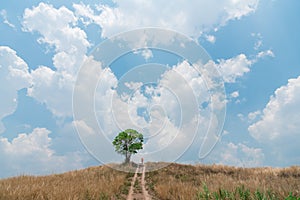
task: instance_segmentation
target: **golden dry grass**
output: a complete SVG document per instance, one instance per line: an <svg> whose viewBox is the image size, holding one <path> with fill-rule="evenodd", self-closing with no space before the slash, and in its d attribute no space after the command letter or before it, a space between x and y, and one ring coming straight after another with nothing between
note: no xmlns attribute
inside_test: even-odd
<svg viewBox="0 0 300 200"><path fill-rule="evenodd" d="M46 176L22 176L0 180L0 199L6 200L23 199L34 199L60 200L92 199L122 199L126 198L127 187L125 188L129 173L120 172L104 166L93 167L82 170L67 172L68 173Z"/></svg>
<svg viewBox="0 0 300 200"><path fill-rule="evenodd" d="M159 168L159 170L151 171L146 173L146 182L148 190L153 199L159 199L163 200L168 199L173 200L177 199L184 200L201 199L199 194L204 192L204 184L209 189L210 194L224 190L228 191L232 193L237 192L237 188L241 188L247 190L253 195L258 190L262 193L268 192L277 197L276 199L285 199L291 191L294 196L300 197L300 167L291 167L282 169L276 168L239 168L216 165L209 166L201 165L194 166L190 165L159 163L147 163L146 165L148 170ZM126 199L132 178L134 174L119 171L103 166L98 167L93 167L82 170L73 171L62 174L58 174L46 176L22 176L0 180L0 200L29 199L73 199ZM118 168L130 171L135 168L121 165ZM140 188L136 185L135 190L140 191ZM209 199L215 199L212 195ZM167 167L161 168L167 165Z"/></svg>
<svg viewBox="0 0 300 200"><path fill-rule="evenodd" d="M213 191L217 193L221 190L226 190L232 193L237 192L237 188L247 189L253 195L258 191L262 193L269 193L278 198L279 199L285 199L291 191L294 196L300 197L300 167L291 167L282 169L272 168L240 168L216 165L209 166L201 165L194 166L188 165L172 164L167 167L156 171L148 172L146 175L146 180L148 183L148 187L158 199L172 199L190 200L199 198L199 193L204 192L203 186L206 185L212 195ZM212 196L208 199L215 199Z"/></svg>

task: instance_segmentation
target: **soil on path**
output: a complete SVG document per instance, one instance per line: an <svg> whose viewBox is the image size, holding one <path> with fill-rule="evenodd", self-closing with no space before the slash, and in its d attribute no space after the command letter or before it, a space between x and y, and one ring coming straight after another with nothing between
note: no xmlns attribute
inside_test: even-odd
<svg viewBox="0 0 300 200"><path fill-rule="evenodd" d="M135 172L134 176L132 180L131 185L127 198L127 200L150 200L152 199L148 192L146 188L145 176L146 166L141 164L139 164Z"/></svg>

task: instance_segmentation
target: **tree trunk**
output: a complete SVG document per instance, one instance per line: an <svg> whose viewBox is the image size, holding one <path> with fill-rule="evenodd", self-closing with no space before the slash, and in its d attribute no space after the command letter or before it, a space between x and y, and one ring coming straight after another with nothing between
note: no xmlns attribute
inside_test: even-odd
<svg viewBox="0 0 300 200"><path fill-rule="evenodd" d="M128 147L129 145L127 140L126 145L125 159L125 162L123 163L128 164L130 163L131 152L130 154Z"/></svg>
<svg viewBox="0 0 300 200"><path fill-rule="evenodd" d="M130 162L131 155L128 153L125 155L125 164L129 164Z"/></svg>

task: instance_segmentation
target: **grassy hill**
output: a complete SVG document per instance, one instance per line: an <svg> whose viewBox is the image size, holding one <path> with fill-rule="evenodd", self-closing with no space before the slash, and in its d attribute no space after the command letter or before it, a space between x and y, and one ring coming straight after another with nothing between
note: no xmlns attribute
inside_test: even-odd
<svg viewBox="0 0 300 200"><path fill-rule="evenodd" d="M300 199L300 167L291 167L282 169L274 168L240 168L217 165L212 165L208 166L204 165L198 165L194 166L188 165L172 164L167 167L159 170L147 173L146 179L150 188L159 199L284 199L290 196L289 200L296 199Z"/></svg>
<svg viewBox="0 0 300 200"><path fill-rule="evenodd" d="M153 199L185 199L189 200L194 199L287 199L291 200L296 199L300 199L300 167L279 168L240 168L216 165L207 166L205 165L185 165L172 163L167 167L154 171L146 172L145 179L147 188ZM99 166L65 173L46 176L22 176L5 179L0 180L0 200L5 199L91 199L126 199L133 175L133 173L128 173L117 171L105 166ZM147 163L146 166L148 170L164 163Z"/></svg>

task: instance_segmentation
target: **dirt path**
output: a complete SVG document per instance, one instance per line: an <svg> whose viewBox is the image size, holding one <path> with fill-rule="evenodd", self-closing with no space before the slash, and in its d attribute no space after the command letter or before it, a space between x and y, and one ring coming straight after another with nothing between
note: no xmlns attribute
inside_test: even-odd
<svg viewBox="0 0 300 200"><path fill-rule="evenodd" d="M127 198L127 200L151 200L151 197L146 189L145 174L145 169L146 169L145 165L139 165L136 170L134 176L132 180L131 185Z"/></svg>
<svg viewBox="0 0 300 200"><path fill-rule="evenodd" d="M143 195L145 200L151 200L150 194L149 196L147 189L146 191L146 187L145 184L146 186L145 182L146 184L145 180L145 172L146 168L144 164L143 166L143 169L141 182Z"/></svg>

